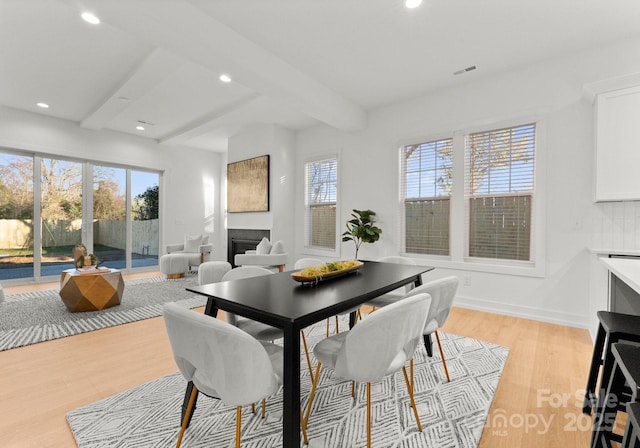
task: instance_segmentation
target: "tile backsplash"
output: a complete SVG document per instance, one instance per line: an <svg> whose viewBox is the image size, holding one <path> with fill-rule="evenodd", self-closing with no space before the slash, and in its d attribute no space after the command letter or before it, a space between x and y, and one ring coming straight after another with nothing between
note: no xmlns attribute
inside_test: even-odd
<svg viewBox="0 0 640 448"><path fill-rule="evenodd" d="M640 201L627 201L623 202L607 202L594 204L595 213L593 218L591 247L597 249L636 251L640 251Z"/></svg>

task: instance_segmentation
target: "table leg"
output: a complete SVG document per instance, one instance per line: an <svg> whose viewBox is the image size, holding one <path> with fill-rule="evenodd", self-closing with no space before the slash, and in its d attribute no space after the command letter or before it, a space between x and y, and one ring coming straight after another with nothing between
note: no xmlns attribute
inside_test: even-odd
<svg viewBox="0 0 640 448"><path fill-rule="evenodd" d="M357 310L350 313L349 314L349 327L351 330L356 323L357 319Z"/></svg>
<svg viewBox="0 0 640 448"><path fill-rule="evenodd" d="M284 358L283 401L283 448L300 448L300 340L299 329L290 327L284 329Z"/></svg>
<svg viewBox="0 0 640 448"><path fill-rule="evenodd" d="M189 381L186 388L185 395L182 406L180 425L184 421L185 415L188 408L189 399L193 390L194 386L193 382ZM196 407L197 401L199 394L197 394L194 398L193 404L190 415L188 416L186 428L188 428L192 417Z"/></svg>
<svg viewBox="0 0 640 448"><path fill-rule="evenodd" d="M188 382L186 389L182 407L180 425L184 421L185 415L187 410L190 397L194 386L192 382ZM218 309L213 299L209 297L205 309L205 314L213 317L217 317ZM189 426L191 419L196 408L198 394L195 398L192 406L191 413L188 417L187 424L186 428Z"/></svg>
<svg viewBox="0 0 640 448"><path fill-rule="evenodd" d="M431 334L426 334L428 335L423 335L423 339L425 347L428 357L433 357L433 349L432 345Z"/></svg>
<svg viewBox="0 0 640 448"><path fill-rule="evenodd" d="M209 296L205 309L204 314L215 317L217 317L218 308L217 307L214 299L210 297Z"/></svg>

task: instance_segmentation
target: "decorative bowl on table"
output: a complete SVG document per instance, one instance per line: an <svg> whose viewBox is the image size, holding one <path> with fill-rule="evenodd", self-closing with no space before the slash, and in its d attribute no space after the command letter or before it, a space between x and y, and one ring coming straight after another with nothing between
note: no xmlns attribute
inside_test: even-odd
<svg viewBox="0 0 640 448"><path fill-rule="evenodd" d="M338 277L357 270L364 264L362 262L355 260L346 260L327 263L318 266L308 267L296 272L291 273L291 277L296 281L303 283L317 283L320 281Z"/></svg>

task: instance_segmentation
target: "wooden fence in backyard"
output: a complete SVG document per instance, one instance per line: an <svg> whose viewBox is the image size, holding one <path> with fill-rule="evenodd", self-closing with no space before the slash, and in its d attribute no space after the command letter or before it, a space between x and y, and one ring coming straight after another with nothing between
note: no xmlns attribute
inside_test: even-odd
<svg viewBox="0 0 640 448"><path fill-rule="evenodd" d="M42 226L42 247L73 246L81 242L81 220L45 220ZM0 249L27 249L33 245L33 220L5 219L0 219ZM159 219L140 221L132 221L132 252L147 255L158 255ZM126 222L121 220L94 220L93 224L94 244L98 244L124 250L125 243L124 239Z"/></svg>

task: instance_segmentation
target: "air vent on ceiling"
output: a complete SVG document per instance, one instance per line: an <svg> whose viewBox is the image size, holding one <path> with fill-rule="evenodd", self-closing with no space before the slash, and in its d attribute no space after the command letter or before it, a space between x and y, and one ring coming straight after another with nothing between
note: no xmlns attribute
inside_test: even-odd
<svg viewBox="0 0 640 448"><path fill-rule="evenodd" d="M474 64L473 66L466 67L466 68L458 70L453 73L454 75L458 75L475 70L477 68Z"/></svg>

